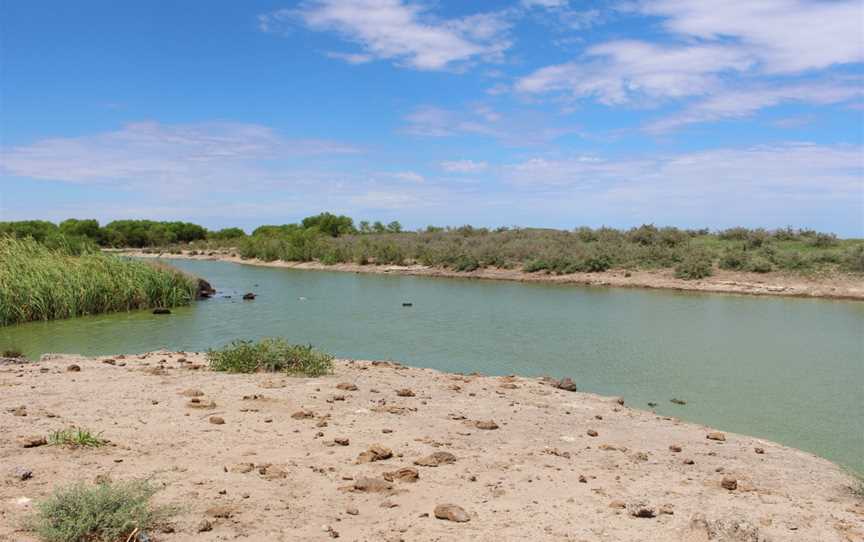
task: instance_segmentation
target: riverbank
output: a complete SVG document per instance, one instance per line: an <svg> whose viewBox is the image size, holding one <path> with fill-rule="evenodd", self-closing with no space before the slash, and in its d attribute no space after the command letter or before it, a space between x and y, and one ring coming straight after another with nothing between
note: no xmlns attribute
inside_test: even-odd
<svg viewBox="0 0 864 542"><path fill-rule="evenodd" d="M613 270L595 273L577 273L562 275L539 273L529 273L519 270L485 268L467 272L417 265L362 265L346 263L327 265L317 262L305 262L265 261L254 259L245 259L225 253L191 254L187 252L176 254L157 254L134 250L116 251L131 256L146 258L175 258L223 261L242 264L294 269L437 277L463 278L596 286L659 289L713 293L721 293L853 300L864 301L864 281L850 275L835 275L825 278L813 278L776 272L769 275L731 271L717 270L713 276L698 280L687 280L676 278L673 270L645 271L633 271Z"/></svg>
<svg viewBox="0 0 864 542"><path fill-rule="evenodd" d="M558 389L543 379L455 375L383 362L337 360L334 375L317 378L294 378L271 374L235 375L210 372L203 354L158 352L148 354L91 358L63 355L46 356L42 362L0 365L0 387L4 388L0 418L9 438L0 442L0 463L7 467L0 489L0 540L31 541L18 524L36 501L62 485L80 480L150 478L162 488L155 501L181 507L166 532L151 533L152 540L327 540L337 536L346 540L661 540L678 541L737 540L864 541L864 501L852 492L856 480L825 459L757 438L726 433L628 407L623 400ZM48 446L22 448L23 439L75 425L101 434L111 445L94 449L70 449ZM461 506L470 521L458 522L435 518L435 508L444 504ZM8 475L18 467L33 474L26 481Z"/></svg>

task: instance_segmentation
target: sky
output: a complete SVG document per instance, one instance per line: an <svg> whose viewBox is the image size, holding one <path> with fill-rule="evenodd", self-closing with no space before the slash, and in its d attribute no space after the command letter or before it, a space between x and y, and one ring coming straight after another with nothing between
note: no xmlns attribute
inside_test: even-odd
<svg viewBox="0 0 864 542"><path fill-rule="evenodd" d="M583 225L625 227L647 223L685 227L804 227L864 238L864 0L610 0L411 1L407 0L191 1L0 0L0 220L83 218L189 220L212 228L287 223L324 210L416 228L428 225L526 226L572 228Z"/></svg>

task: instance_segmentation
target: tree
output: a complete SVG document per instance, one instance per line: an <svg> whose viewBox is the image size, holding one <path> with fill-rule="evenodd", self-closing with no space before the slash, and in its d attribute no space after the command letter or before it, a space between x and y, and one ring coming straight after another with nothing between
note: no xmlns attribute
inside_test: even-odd
<svg viewBox="0 0 864 542"><path fill-rule="evenodd" d="M302 219L302 226L307 229L316 228L321 232L332 237L339 237L340 235L347 234L358 233L353 223L353 219L344 215L337 215L327 212L323 212L319 214Z"/></svg>
<svg viewBox="0 0 864 542"><path fill-rule="evenodd" d="M402 225L397 221L393 221L386 225L387 232L392 233L400 233L402 230Z"/></svg>

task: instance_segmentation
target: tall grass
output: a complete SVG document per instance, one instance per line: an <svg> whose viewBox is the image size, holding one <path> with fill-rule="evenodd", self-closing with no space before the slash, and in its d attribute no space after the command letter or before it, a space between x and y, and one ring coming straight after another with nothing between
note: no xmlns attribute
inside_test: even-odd
<svg viewBox="0 0 864 542"><path fill-rule="evenodd" d="M21 239L0 235L0 326L30 321L66 318L75 316L162 306L169 307L188 304L195 299L197 284L193 278L169 267L128 260L96 251L86 251L77 257L63 248L49 248L29 238Z"/></svg>
<svg viewBox="0 0 864 542"><path fill-rule="evenodd" d="M294 375L317 376L332 373L333 356L315 349L310 345L299 345L291 344L280 338L265 338L257 342L246 340L236 340L218 350L210 350L207 354L211 370L236 373L281 372Z"/></svg>

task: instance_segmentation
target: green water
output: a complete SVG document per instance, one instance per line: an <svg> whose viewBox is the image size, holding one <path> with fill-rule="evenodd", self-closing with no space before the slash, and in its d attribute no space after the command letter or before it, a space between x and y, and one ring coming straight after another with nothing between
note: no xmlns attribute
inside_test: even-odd
<svg viewBox="0 0 864 542"><path fill-rule="evenodd" d="M173 264L212 281L221 296L161 317L139 312L0 328L0 346L17 346L33 357L48 351L90 354L129 353L157 349L203 350L239 337L284 336L295 342L311 343L340 356L392 360L450 371L573 377L583 391L624 396L630 405L645 408L650 400L659 404L656 411L730 431L755 435L807 450L864 472L864 303L615 289L273 269L225 263L177 260ZM260 294L254 302L244 302L239 298L247 290ZM673 397L687 400L685 407L669 403Z"/></svg>

